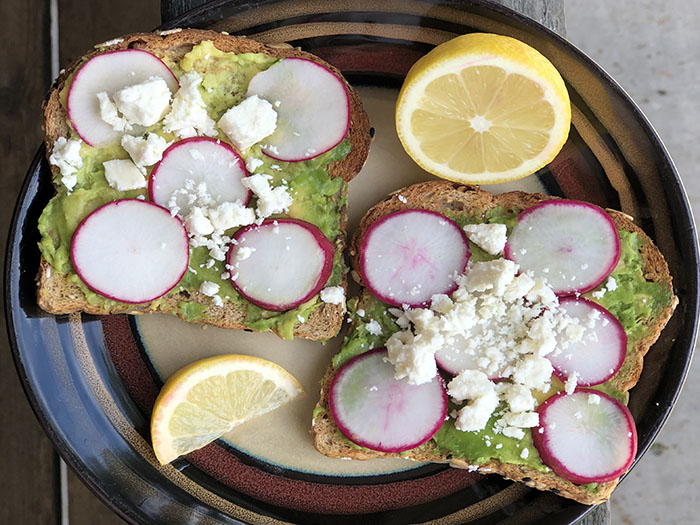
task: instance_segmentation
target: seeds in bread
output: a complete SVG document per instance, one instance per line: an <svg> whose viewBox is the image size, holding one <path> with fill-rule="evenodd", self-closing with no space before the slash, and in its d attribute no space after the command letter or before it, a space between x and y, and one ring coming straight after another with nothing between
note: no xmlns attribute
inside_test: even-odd
<svg viewBox="0 0 700 525"><path fill-rule="evenodd" d="M597 504L607 500L617 484L618 480L598 484L597 490L593 492L560 477L551 472L545 473L528 466L501 462L495 459L473 466L466 459L455 457L448 451L440 450L433 440L409 452L389 453L359 448L350 443L340 432L330 414L328 392L337 370L331 363L322 381L320 400L313 421L313 444L320 452L331 457L349 457L353 459L368 459L390 457L400 457L416 461L444 462L460 468L476 468L485 473L496 473L540 490L550 490L585 504ZM494 195L474 187L443 181L432 181L413 185L395 192L367 212L361 220L350 244L350 253L353 268L359 268L360 246L365 233L371 224L389 214L403 209L418 208L445 214L469 214L477 223L491 209L501 207L516 214L544 200L556 198L539 194L516 192ZM644 356L656 340L673 313L678 300L673 294L672 279L662 254L643 231L633 223L630 217L618 211L606 210L619 230L633 232L645 240L640 251L643 262L642 272L646 280L657 283L668 289L671 299L669 306L646 322L644 336L636 341L620 371L609 381L619 391L626 392L636 384L641 374ZM355 311L365 309L370 302L376 300L364 289ZM354 269L351 274L362 285L361 276Z"/></svg>
<svg viewBox="0 0 700 525"><path fill-rule="evenodd" d="M210 31L190 29L172 32L131 34L102 44L64 70L51 88L44 106L44 121L46 136L46 154L49 159L56 139L71 134L66 112L60 100L60 92L83 61L106 51L129 49L141 49L176 63L196 45L204 41L211 41L219 51L239 53L263 53L276 58L301 57L321 64L342 79L338 70L318 57L289 46L268 46L252 40ZM38 275L38 305L51 314L63 314L81 311L93 314L163 312L181 315L177 304L183 301L198 303L205 306L206 323L225 328L245 329L245 310L229 302L220 308L213 305L211 298L195 290L172 292L156 303L132 305L104 306L89 303L79 287L51 268L50 264L42 258ZM329 164L327 170L331 178L341 178L348 182L360 171L367 157L370 143L370 124L357 92L343 79L350 97L351 121L347 137L352 146L349 154L342 160ZM294 336L316 340L325 340L335 335L342 324L344 305L320 303L305 322L294 326ZM346 209L341 209L341 231L345 231L347 220ZM345 245L345 238L336 240L336 249L342 251ZM341 285L346 289L346 279Z"/></svg>

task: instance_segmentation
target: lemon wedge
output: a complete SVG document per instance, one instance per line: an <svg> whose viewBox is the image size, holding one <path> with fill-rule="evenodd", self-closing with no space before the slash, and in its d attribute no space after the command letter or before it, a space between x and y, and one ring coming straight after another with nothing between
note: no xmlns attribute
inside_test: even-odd
<svg viewBox="0 0 700 525"><path fill-rule="evenodd" d="M513 38L492 34L474 33L457 37L438 46L415 63L408 73L399 95L396 108L396 124L398 135L405 149L415 162L428 172L453 181L480 184L504 182L525 177L549 163L563 147L568 135L571 117L570 101L563 79L551 63L535 49Z"/></svg>
<svg viewBox="0 0 700 525"><path fill-rule="evenodd" d="M235 426L286 404L303 392L301 385L294 377L277 364L257 357L241 355L222 355L194 362L175 373L164 385L155 403L151 421L152 444L157 458L161 464L169 463L179 456L196 450L220 437Z"/></svg>

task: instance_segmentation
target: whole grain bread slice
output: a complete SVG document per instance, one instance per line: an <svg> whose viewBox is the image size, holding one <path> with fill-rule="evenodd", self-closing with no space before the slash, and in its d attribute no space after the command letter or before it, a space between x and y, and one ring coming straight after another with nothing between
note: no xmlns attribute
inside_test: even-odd
<svg viewBox="0 0 700 525"><path fill-rule="evenodd" d="M215 47L223 52L246 53L263 53L277 58L299 57L314 61L328 68L344 81L350 96L351 110L351 121L347 137L351 144L351 151L345 159L330 164L327 169L331 177L351 181L359 172L366 160L371 140L369 119L362 105L359 95L342 76L339 70L318 57L287 45L271 46L246 38L205 30L186 29L152 33L140 33L127 35L99 45L61 72L51 89L44 104L44 121L47 159L57 138L69 135L70 129L66 112L60 101L60 93L70 77L83 61L103 52L132 48L146 50L162 58L178 61L196 45L204 41L212 41ZM215 306L211 298L192 290L169 294L160 302L106 307L89 303L79 286L67 280L66 276L59 273L42 257L38 274L38 305L51 314L66 314L80 311L97 315L116 313L143 313L155 311L180 315L179 303L183 301L200 303L206 307L203 322L228 329L245 329L245 309L228 302L222 307ZM305 322L295 326L293 336L316 340L325 340L335 335L342 324L345 305L321 303ZM346 241L344 237L335 241L336 250L343 251ZM345 208L341 209L342 231L346 229L347 215ZM342 284L346 289L345 278Z"/></svg>
<svg viewBox="0 0 700 525"><path fill-rule="evenodd" d="M527 466L503 463L495 459L483 464L472 465L466 460L439 449L432 440L412 451L399 454L379 452L354 446L341 434L330 414L328 399L329 388L337 371L331 364L322 381L319 405L322 410L317 410L313 422L313 441L316 448L326 456L359 459L398 457L417 461L445 462L455 467L476 468L485 473L496 473L540 490L550 490L585 504L598 504L608 499L619 480L600 484L595 493L551 473L544 473ZM369 210L362 219L350 245L350 252L353 268L359 268L360 244L368 227L378 219L399 210L413 208L425 209L445 214L469 214L477 222L492 208L499 207L516 214L544 200L556 198L550 196L517 192L494 195L478 188L445 181L432 181L413 185L395 192ZM656 340L672 314L677 304L668 267L661 253L644 231L633 223L632 218L618 211L606 210L618 229L636 233L645 241L641 250L643 262L643 274L646 280L660 283L669 290L671 301L669 305L646 323L645 336L638 341L618 373L611 381L611 385L625 393L637 383L642 370L644 356ZM372 297L365 289L356 308L361 309ZM352 276L362 285L361 276L353 270Z"/></svg>

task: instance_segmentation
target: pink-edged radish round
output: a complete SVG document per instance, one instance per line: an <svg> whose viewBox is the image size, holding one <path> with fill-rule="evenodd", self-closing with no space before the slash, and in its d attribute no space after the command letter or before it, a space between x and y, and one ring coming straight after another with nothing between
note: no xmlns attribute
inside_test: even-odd
<svg viewBox="0 0 700 525"><path fill-rule="evenodd" d="M244 206L250 200L251 194L250 190L243 186L242 181L248 174L244 163L236 151L229 145L216 139L201 137L193 137L176 142L166 149L161 160L155 166L149 179L149 194L152 201L162 206L169 206L170 200L175 192L183 189L190 180L194 183L195 187L202 182L206 184L207 191L212 198L215 204L240 201ZM185 216L189 213L191 206L186 195L177 195L175 201L181 216Z"/></svg>
<svg viewBox="0 0 700 525"><path fill-rule="evenodd" d="M454 278L465 271L470 255L468 241L462 229L453 221L435 212L418 209L410 209L392 213L374 222L366 231L360 249L360 272L365 284L375 296L387 303L398 306L406 304L415 307L427 305L434 294L449 294L457 288Z"/></svg>
<svg viewBox="0 0 700 525"><path fill-rule="evenodd" d="M336 374L329 391L329 403L331 414L341 432L355 444L374 450L389 452L399 452L412 449L428 441L441 427L447 412L447 395L442 377L436 376L431 382L413 386L405 379L398 380L394 378L394 367L388 362L386 349L380 348L362 354L348 361Z"/></svg>
<svg viewBox="0 0 700 525"><path fill-rule="evenodd" d="M77 274L86 285L94 291L108 298L127 303L139 303L151 301L165 294L177 285L188 267L189 255L188 237L184 226L177 217L172 217L168 210L154 204L136 199L125 199L109 203L99 208L86 217L75 231L71 246L71 259Z"/></svg>
<svg viewBox="0 0 700 525"><path fill-rule="evenodd" d="M90 146L101 147L118 143L122 133L116 131L102 119L97 94L104 91L110 96L120 89L146 81L153 77L163 78L172 94L178 90L178 82L171 70L156 56L146 51L135 49L125 49L98 54L83 64L77 71L70 84L66 101L68 117L76 133Z"/></svg>
<svg viewBox="0 0 700 525"><path fill-rule="evenodd" d="M276 131L262 142L262 148L265 154L278 160L294 162L308 160L328 151L341 142L349 131L351 110L349 94L343 80L328 69L312 61L301 58L285 58L252 78L248 87L247 96L255 95L270 102L278 115Z"/></svg>
<svg viewBox="0 0 700 525"><path fill-rule="evenodd" d="M317 226L305 221L285 218L265 221L260 225L253 225L243 228L236 233L228 255L229 270L234 287L246 298L253 303L268 310L283 311L291 309L308 300L315 295L324 287L332 272L334 247Z"/></svg>
<svg viewBox="0 0 700 525"><path fill-rule="evenodd" d="M625 360L627 348L627 336L621 324L608 310L593 302L583 298L578 299L572 297L560 299L560 308L571 317L578 320L584 331L581 340L571 343L559 352L552 352L546 356L552 363L557 376L564 382L572 374L576 374L578 384L582 386L591 386L603 383L615 375Z"/></svg>
<svg viewBox="0 0 700 525"><path fill-rule="evenodd" d="M545 278L557 295L568 295L590 291L599 285L616 267L620 254L620 237L614 224L606 212L598 207L588 203L566 200L548 200L531 207L520 214L506 245L505 256L519 264L521 272L530 272L536 277Z"/></svg>
<svg viewBox="0 0 700 525"><path fill-rule="evenodd" d="M601 483L617 479L628 470L634 460L637 449L637 435L634 421L627 407L608 395L592 389L578 389L570 395L563 392L550 397L538 407L540 426L532 429L533 442L543 462L558 475L576 484Z"/></svg>

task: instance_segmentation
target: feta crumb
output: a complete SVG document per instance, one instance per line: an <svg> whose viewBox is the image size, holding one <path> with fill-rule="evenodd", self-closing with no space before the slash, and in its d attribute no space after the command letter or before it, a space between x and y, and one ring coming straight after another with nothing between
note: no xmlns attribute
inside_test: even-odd
<svg viewBox="0 0 700 525"><path fill-rule="evenodd" d="M210 281L204 281L200 286L199 291L203 294L207 296L211 297L219 292L219 285Z"/></svg>
<svg viewBox="0 0 700 525"><path fill-rule="evenodd" d="M601 399L599 395L595 394L590 394L587 396L587 400L588 404L598 405L599 404Z"/></svg>
<svg viewBox="0 0 700 525"><path fill-rule="evenodd" d="M469 399L469 403L458 412L458 416L455 426L460 431L476 431L484 429L491 415L498 404L498 397L494 385L483 372L472 370L464 370L448 384L448 393L454 399L460 401Z"/></svg>
<svg viewBox="0 0 700 525"><path fill-rule="evenodd" d="M171 93L164 79L157 77L152 77L148 80L122 89L114 93L112 97L116 106L129 123L145 126L152 126L162 119L169 110L171 97Z"/></svg>
<svg viewBox="0 0 700 525"><path fill-rule="evenodd" d="M236 261L242 261L248 259L256 249L252 247L244 246L240 246L236 251Z"/></svg>
<svg viewBox="0 0 700 525"><path fill-rule="evenodd" d="M215 122L208 116L205 103L198 88L202 81L202 77L194 70L182 75L179 79L180 87L173 98L172 109L164 118L164 131L173 133L179 138L185 138L195 136L199 134L215 137L218 133L215 126Z"/></svg>
<svg viewBox="0 0 700 525"><path fill-rule="evenodd" d="M223 307L223 303L224 305L222 298L218 295L214 295L212 298L214 305L218 307Z"/></svg>
<svg viewBox="0 0 700 525"><path fill-rule="evenodd" d="M103 165L105 173L105 178L111 187L119 191L123 191L142 188L146 187L147 183L143 173L139 169L131 160L125 159L118 159L104 162Z"/></svg>
<svg viewBox="0 0 700 525"><path fill-rule="evenodd" d="M255 220L255 213L253 209L246 207L239 201L235 202L224 202L213 208L208 208L208 216L211 223L215 230L223 231L229 229L252 224Z"/></svg>
<svg viewBox="0 0 700 525"><path fill-rule="evenodd" d="M358 309L356 313L360 318L364 317L365 313L365 310L363 309Z"/></svg>
<svg viewBox="0 0 700 525"><path fill-rule="evenodd" d="M573 415L578 419L582 419L582 415L580 411L578 411Z"/></svg>
<svg viewBox="0 0 700 525"><path fill-rule="evenodd" d="M248 157L246 160L246 167L249 172L252 173L259 167L263 165L264 163L263 161L257 158L253 157Z"/></svg>
<svg viewBox="0 0 700 525"><path fill-rule="evenodd" d="M607 290L612 292L613 291L617 289L617 284L615 279L611 276L610 276L606 282L606 286Z"/></svg>
<svg viewBox="0 0 700 525"><path fill-rule="evenodd" d="M62 182L70 193L77 182L77 177L76 172L84 165L80 154L80 150L82 141L73 139L68 140L64 137L59 137L54 143L51 155L49 159L50 164L58 167L62 176Z"/></svg>
<svg viewBox="0 0 700 525"><path fill-rule="evenodd" d="M515 439L520 440L525 436L525 432L521 428L513 427L505 427L502 431L503 435L507 437L511 437Z"/></svg>
<svg viewBox="0 0 700 525"><path fill-rule="evenodd" d="M260 99L256 94L247 98L239 104L229 109L218 122L218 126L229 138L240 151L245 151L251 146L257 143L274 132L277 124L277 114L272 105L264 99Z"/></svg>
<svg viewBox="0 0 700 525"><path fill-rule="evenodd" d="M258 197L256 212L259 218L262 219L271 215L288 211L289 207L293 201L292 197L288 193L288 188L285 184L272 188L268 182L273 178L269 175L263 174L255 174L244 178L241 183Z"/></svg>
<svg viewBox="0 0 700 525"><path fill-rule="evenodd" d="M565 383L565 390L567 395L573 394L577 386L578 380L578 376L575 372L570 374L569 374Z"/></svg>
<svg viewBox="0 0 700 525"><path fill-rule="evenodd" d="M340 304L344 303L345 299L345 294L344 290L342 286L334 286L332 287L327 287L320 291L320 296L321 300L325 303L332 304Z"/></svg>
<svg viewBox="0 0 700 525"><path fill-rule="evenodd" d="M523 449L521 452L520 457L523 459L527 459L529 455L529 449L527 448L523 448Z"/></svg>
<svg viewBox="0 0 700 525"><path fill-rule="evenodd" d="M382 329L380 324L374 319L373 319L368 323L366 325L366 330L372 335L378 336L382 334Z"/></svg>
<svg viewBox="0 0 700 525"><path fill-rule="evenodd" d="M505 224L492 224L482 223L480 224L468 224L462 227L470 241L471 241L488 253L492 255L497 255L503 252L507 239L507 228Z"/></svg>
<svg viewBox="0 0 700 525"><path fill-rule="evenodd" d="M302 324L306 322L305 321L304 317L298 314L297 313L297 317L298 321Z"/></svg>
<svg viewBox="0 0 700 525"><path fill-rule="evenodd" d="M121 132L126 132L133 128L126 118L120 116L116 104L111 100L106 92L100 92L96 94L98 101L101 119L107 124L111 126L114 131Z"/></svg>
<svg viewBox="0 0 700 525"><path fill-rule="evenodd" d="M138 136L124 135L121 140L121 145L128 153L136 166L142 168L153 165L160 161L164 152L172 143L167 141L155 133L148 133L146 138Z"/></svg>

